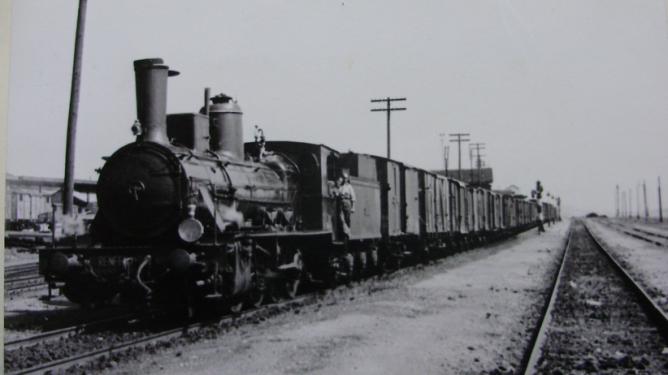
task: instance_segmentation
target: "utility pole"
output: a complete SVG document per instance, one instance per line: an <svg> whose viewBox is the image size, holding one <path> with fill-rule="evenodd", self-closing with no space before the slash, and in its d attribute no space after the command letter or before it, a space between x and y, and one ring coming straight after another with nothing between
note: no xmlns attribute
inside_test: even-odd
<svg viewBox="0 0 668 375"><path fill-rule="evenodd" d="M644 180L643 182L643 191L644 199L645 213L646 221L648 221L648 216L649 216L647 204L646 191L646 184Z"/></svg>
<svg viewBox="0 0 668 375"><path fill-rule="evenodd" d="M626 200L625 193L626 192L622 191L621 198L621 206L622 204L621 211L621 216L622 218L625 217Z"/></svg>
<svg viewBox="0 0 668 375"><path fill-rule="evenodd" d="M85 22L87 0L80 0L79 4L74 53L70 103L68 121L66 148L66 156L65 171L63 191L63 215L72 214L73 202L75 149L76 143L76 133L81 76Z"/></svg>
<svg viewBox="0 0 668 375"><path fill-rule="evenodd" d="M469 149L470 167L470 182L473 183L473 162L472 164L473 157L472 153L471 144L469 144Z"/></svg>
<svg viewBox="0 0 668 375"><path fill-rule="evenodd" d="M636 187L637 205L637 220L639 220L640 216L639 217L640 213L639 196L639 182Z"/></svg>
<svg viewBox="0 0 668 375"><path fill-rule="evenodd" d="M616 185L616 202L615 200L616 206L616 217L619 218L620 214L619 190L619 185Z"/></svg>
<svg viewBox="0 0 668 375"><path fill-rule="evenodd" d="M377 109L372 109L371 111L387 111L387 158L389 159L391 155L390 152L391 147L390 146L390 112L395 111L406 110L406 108L390 108L390 101L405 101L407 98L389 98L385 99L375 99L370 102L387 102L387 108Z"/></svg>
<svg viewBox="0 0 668 375"><path fill-rule="evenodd" d="M441 144L443 153L444 165L444 174L447 178L448 166L449 147L444 145L444 139L445 133L440 133L439 135L441 139Z"/></svg>
<svg viewBox="0 0 668 375"><path fill-rule="evenodd" d="M462 178L461 173L461 142L467 142L471 140L467 139L462 139L462 137L469 136L470 136L470 134L458 133L456 134L450 134L451 137L457 137L457 139L451 139L450 142L458 142L459 158L459 169L458 173L459 175L458 179L461 181Z"/></svg>
<svg viewBox="0 0 668 375"><path fill-rule="evenodd" d="M482 167L480 151L485 149L485 143L473 143L469 145L474 150L476 151L476 159L477 161L476 166L478 170L478 185L481 185L481 167Z"/></svg>
<svg viewBox="0 0 668 375"><path fill-rule="evenodd" d="M444 148L445 162L445 174L447 177L448 172L449 160L449 146L445 146Z"/></svg>
<svg viewBox="0 0 668 375"><path fill-rule="evenodd" d="M661 195L660 176L658 176L658 188L659 206L659 216L660 222L663 222L662 208Z"/></svg>
<svg viewBox="0 0 668 375"><path fill-rule="evenodd" d="M629 189L629 193L628 197L629 203L628 217L631 218L632 218L632 189Z"/></svg>

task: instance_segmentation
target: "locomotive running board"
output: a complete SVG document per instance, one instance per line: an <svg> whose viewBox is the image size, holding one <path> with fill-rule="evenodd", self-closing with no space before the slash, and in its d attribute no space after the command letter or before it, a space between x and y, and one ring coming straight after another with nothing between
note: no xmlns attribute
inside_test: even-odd
<svg viewBox="0 0 668 375"><path fill-rule="evenodd" d="M331 236L333 234L329 231L301 231L299 232L247 232L238 234L234 237L239 238L250 238L273 237L310 237L323 236L327 235Z"/></svg>

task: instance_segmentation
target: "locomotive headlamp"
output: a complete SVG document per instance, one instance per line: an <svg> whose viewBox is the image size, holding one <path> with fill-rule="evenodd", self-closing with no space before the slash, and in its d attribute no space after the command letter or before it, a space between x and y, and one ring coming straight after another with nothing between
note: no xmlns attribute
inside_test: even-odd
<svg viewBox="0 0 668 375"><path fill-rule="evenodd" d="M182 221L178 228L178 232L181 239L187 242L194 242L198 240L202 235L204 231L203 225L196 219L192 218L189 218Z"/></svg>

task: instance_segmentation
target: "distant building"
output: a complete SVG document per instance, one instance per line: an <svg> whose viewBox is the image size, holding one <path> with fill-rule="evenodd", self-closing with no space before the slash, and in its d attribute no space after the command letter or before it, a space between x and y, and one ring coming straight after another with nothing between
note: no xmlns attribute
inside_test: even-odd
<svg viewBox="0 0 668 375"><path fill-rule="evenodd" d="M483 168L479 169L465 169L461 170L461 180L459 170L448 170L446 175L445 170L434 170L431 172L437 174L460 180L469 184L491 190L491 186L493 182L493 173L492 168Z"/></svg>
<svg viewBox="0 0 668 375"><path fill-rule="evenodd" d="M6 173L5 216L6 222L15 222L23 220L49 222L53 213L53 206L62 207L62 179L16 176ZM97 211L95 191L97 181L75 180L74 209L78 212L93 212Z"/></svg>
<svg viewBox="0 0 668 375"><path fill-rule="evenodd" d="M494 192L502 194L510 195L519 198L526 198L526 196L521 194L521 192L520 188L514 185L511 185L507 187L507 188L499 190L494 190Z"/></svg>

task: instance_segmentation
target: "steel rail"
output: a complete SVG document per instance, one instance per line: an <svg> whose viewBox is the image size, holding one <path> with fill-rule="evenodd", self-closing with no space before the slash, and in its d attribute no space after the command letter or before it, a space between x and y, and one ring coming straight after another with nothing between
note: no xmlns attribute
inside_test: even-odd
<svg viewBox="0 0 668 375"><path fill-rule="evenodd" d="M61 337L65 337L72 333L76 333L91 329L97 326L126 320L130 320L134 318L139 318L137 314L126 314L121 316L85 323L48 332L4 343L4 349L5 351L17 349L28 345L60 339Z"/></svg>
<svg viewBox="0 0 668 375"><path fill-rule="evenodd" d="M44 277L39 275L34 275L32 276L23 276L15 278L5 278L5 282L3 283L7 284L16 283L26 281L38 279L44 279Z"/></svg>
<svg viewBox="0 0 668 375"><path fill-rule="evenodd" d="M21 285L15 286L5 287L4 291L5 293L14 292L27 289L34 288L40 288L48 286L48 284L46 283L32 283L34 284Z"/></svg>
<svg viewBox="0 0 668 375"><path fill-rule="evenodd" d="M622 232L622 233L632 237L638 239L651 243L657 246L665 246L665 244L649 238L642 236L638 234L632 233L626 230L628 228L618 223L609 222L611 223L605 224L605 225L614 230L616 230ZM613 224L619 227L620 228L613 228L612 224ZM631 228L633 229L642 232L642 231L635 228Z"/></svg>
<svg viewBox="0 0 668 375"><path fill-rule="evenodd" d="M563 254L560 266L551 289L549 301L545 307L539 322L539 328L533 338L524 357L523 363L526 365L523 366L525 375L532 375L536 373L536 366L542 354L541 350L546 338L548 329L552 320L552 312L557 298L559 286L564 272L567 255L570 249L572 240L575 230L575 224L571 223L569 235Z"/></svg>
<svg viewBox="0 0 668 375"><path fill-rule="evenodd" d="M15 265L7 266L5 268L5 272L25 269L28 268L38 268L38 262L33 262L29 263Z"/></svg>
<svg viewBox="0 0 668 375"><path fill-rule="evenodd" d="M34 273L38 272L38 266L30 266L32 267L27 267L19 269L11 270L5 270L5 274L4 272L5 277L11 277L11 276L23 274L28 273Z"/></svg>
<svg viewBox="0 0 668 375"><path fill-rule="evenodd" d="M665 337L668 336L668 316L663 310L650 296L645 290L624 268L598 240L590 230L586 224L584 224L586 230L602 253L610 260L613 265L613 267L619 274L625 282L632 290L633 293L639 297L639 303L643 308L648 316L655 321L655 323Z"/></svg>
<svg viewBox="0 0 668 375"><path fill-rule="evenodd" d="M55 371L67 368L76 364L84 363L102 354L110 355L115 352L137 346L184 336L191 331L208 327L214 324L219 324L243 317L251 317L260 312L270 308L283 306L292 303L296 303L318 294L318 292L313 292L291 299L245 311L238 315L227 315L217 319L200 322L162 332L126 342L118 344L113 344L105 348L96 350L51 362L42 364L29 368L7 373L7 375L18 375L41 374L47 371Z"/></svg>
<svg viewBox="0 0 668 375"><path fill-rule="evenodd" d="M634 230L643 233L647 235L653 236L665 239L668 239L668 236L658 233L653 232L638 228L634 226L634 227L631 228Z"/></svg>
<svg viewBox="0 0 668 375"><path fill-rule="evenodd" d="M38 269L36 268L34 269L29 269L18 271L12 272L7 274L7 273L4 274L4 278L5 280L22 277L25 276L34 275L38 275Z"/></svg>

